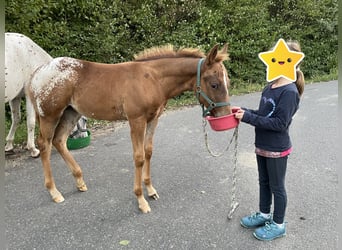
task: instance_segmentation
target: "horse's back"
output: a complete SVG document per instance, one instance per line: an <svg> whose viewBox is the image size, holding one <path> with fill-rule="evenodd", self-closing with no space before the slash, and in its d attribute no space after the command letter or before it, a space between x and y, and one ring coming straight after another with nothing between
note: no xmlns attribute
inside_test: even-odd
<svg viewBox="0 0 342 250"><path fill-rule="evenodd" d="M39 66L52 60L52 57L40 47L29 38L21 34L15 33L6 33L5 36L5 103L13 99L23 92L23 88L25 83L30 79L31 75Z"/></svg>
<svg viewBox="0 0 342 250"><path fill-rule="evenodd" d="M107 64L88 61L67 57L55 58L48 63L41 66L34 74L29 84L28 90L35 103L36 110L40 116L47 116L52 110L48 104L49 100L54 100L55 110L61 111L67 106L72 106L78 113L91 118L103 120L119 120L126 119L140 110L147 110L152 106L158 108L165 100L161 100L163 95L159 90L159 86L151 75L152 71L146 64L133 62L127 62L115 64Z"/></svg>

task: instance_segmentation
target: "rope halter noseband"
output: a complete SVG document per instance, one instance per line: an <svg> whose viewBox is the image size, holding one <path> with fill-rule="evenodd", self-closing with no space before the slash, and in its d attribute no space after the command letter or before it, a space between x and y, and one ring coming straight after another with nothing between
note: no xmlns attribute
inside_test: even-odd
<svg viewBox="0 0 342 250"><path fill-rule="evenodd" d="M196 96L199 102L201 96L208 102L208 106L205 110L205 105L200 103L203 112L202 116L204 117L210 115L211 110L212 110L217 107L230 106L230 103L228 102L218 102L216 103L211 100L201 89L201 66L205 59L206 58L201 58L198 63L197 68L197 72L196 91Z"/></svg>

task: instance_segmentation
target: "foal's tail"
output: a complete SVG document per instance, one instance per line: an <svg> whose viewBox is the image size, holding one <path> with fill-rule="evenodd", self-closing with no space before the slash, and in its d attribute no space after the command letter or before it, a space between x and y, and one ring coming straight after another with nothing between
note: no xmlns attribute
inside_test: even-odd
<svg viewBox="0 0 342 250"><path fill-rule="evenodd" d="M28 98L30 101L33 108L35 112L35 115L37 124L39 124L39 117L37 107L36 101L33 95L31 85L32 87L32 80L33 76L41 66L40 66L32 73L30 79L24 83L24 90L26 98Z"/></svg>

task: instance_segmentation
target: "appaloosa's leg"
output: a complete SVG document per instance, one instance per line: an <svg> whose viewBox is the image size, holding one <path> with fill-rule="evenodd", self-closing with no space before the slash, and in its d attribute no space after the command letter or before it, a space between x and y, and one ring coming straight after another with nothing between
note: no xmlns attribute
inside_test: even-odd
<svg viewBox="0 0 342 250"><path fill-rule="evenodd" d="M36 147L35 144L34 140L35 128L35 112L32 104L29 98L27 96L26 98L26 103L27 123L27 144L27 148L30 152L32 157L35 158L39 156L40 152Z"/></svg>
<svg viewBox="0 0 342 250"><path fill-rule="evenodd" d="M145 159L144 146L144 137L146 129L146 122L144 118L139 118L141 119L129 120L131 132L131 137L133 149L133 154L135 165L134 192L138 200L139 208L143 213L147 213L151 211L151 209L148 203L144 197L142 186L142 171L144 164Z"/></svg>
<svg viewBox="0 0 342 250"><path fill-rule="evenodd" d="M77 122L81 115L79 114L71 108L67 108L64 112L55 131L54 137L52 142L55 147L61 155L64 160L70 169L75 179L77 187L79 191L87 191L87 188L83 178L82 170L68 150L66 144L67 139L70 133Z"/></svg>
<svg viewBox="0 0 342 250"><path fill-rule="evenodd" d="M145 161L143 169L143 179L147 190L148 196L156 200L160 197L159 196L152 184L151 178L150 165L152 155L153 147L153 138L154 132L158 122L158 118L156 116L156 118L147 124L147 126L145 138Z"/></svg>
<svg viewBox="0 0 342 250"><path fill-rule="evenodd" d="M10 130L6 138L6 143L5 150L6 152L14 150L13 149L13 143L16 130L21 118L20 111L20 105L21 99L20 97L16 97L16 98L10 101L9 103L11 111L11 118L12 122L11 125Z"/></svg>
<svg viewBox="0 0 342 250"><path fill-rule="evenodd" d="M37 141L40 151L40 155L43 167L46 188L48 189L53 200L57 203L63 202L64 198L61 193L57 190L52 174L50 162L51 151L52 145L52 140L54 133L55 128L58 120L52 122L41 118L39 118L40 134Z"/></svg>

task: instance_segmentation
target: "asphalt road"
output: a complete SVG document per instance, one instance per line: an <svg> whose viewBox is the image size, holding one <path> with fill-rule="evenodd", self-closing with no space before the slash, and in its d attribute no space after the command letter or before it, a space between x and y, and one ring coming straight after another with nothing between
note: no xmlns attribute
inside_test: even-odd
<svg viewBox="0 0 342 250"><path fill-rule="evenodd" d="M133 190L133 176L134 172L128 124L124 124L111 132L93 137L90 145L83 149L72 151L74 156L82 167L88 188L87 192L81 193L76 190L72 175L59 155L54 151L51 158L56 185L63 194L66 200L60 204L53 203L44 185L43 174L40 159L32 159L27 155L17 158L7 158L5 170L5 214L7 246L11 249L187 249L337 249L338 235L336 227L337 214L337 148L335 147L337 138L337 81L307 85L300 108L293 121L291 132L294 150L289 159L287 177L288 206L286 218L287 224L287 236L270 242L257 241L252 235L252 230L242 228L239 223L240 218L258 208L258 189L256 163L254 152L254 128L246 124L239 125L237 180L236 200L240 203L231 220L227 219L231 199L233 164L233 148L220 158L213 158L206 150L202 128L201 110L199 106L168 112L161 117L155 136L155 146L152 164L152 176L154 185L160 196L159 201L150 200L152 212L148 214L140 213ZM232 132L212 132L208 126L210 144L213 150L218 151L222 150L232 136ZM253 108L257 107L260 93L254 93L230 98L233 105Z"/></svg>

